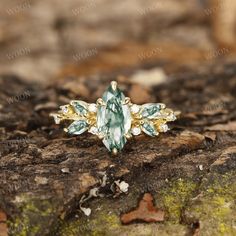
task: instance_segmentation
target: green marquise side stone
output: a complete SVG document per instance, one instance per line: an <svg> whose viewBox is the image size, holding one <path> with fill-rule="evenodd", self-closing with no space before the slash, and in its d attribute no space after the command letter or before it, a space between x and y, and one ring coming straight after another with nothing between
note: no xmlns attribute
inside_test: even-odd
<svg viewBox="0 0 236 236"><path fill-rule="evenodd" d="M156 129L154 125L151 121L146 121L142 126L143 133L144 132L148 135L153 137L157 135L158 135L158 131Z"/></svg>
<svg viewBox="0 0 236 236"><path fill-rule="evenodd" d="M109 151L112 151L115 147L118 151L122 149L127 141L125 136L129 131L131 127L131 115L130 110L128 105L124 104L125 98L124 94L117 88L114 91L111 86L104 92L102 98L105 104L98 107L97 118L97 122L98 130L99 134L103 136L103 142Z"/></svg>
<svg viewBox="0 0 236 236"><path fill-rule="evenodd" d="M74 121L68 128L68 133L71 134L75 135L79 135L83 133L87 130L88 130L89 125L88 125L86 121L82 120L77 120L79 121Z"/></svg>
<svg viewBox="0 0 236 236"><path fill-rule="evenodd" d="M160 110L161 108L159 104L151 103L147 103L149 104L144 104L141 109L141 114L143 118L153 119L158 117L160 114Z"/></svg>
<svg viewBox="0 0 236 236"><path fill-rule="evenodd" d="M74 107L76 113L78 113L78 114L83 116L87 114L88 110L87 109L87 103L83 101L78 100L76 101L72 101L71 105Z"/></svg>

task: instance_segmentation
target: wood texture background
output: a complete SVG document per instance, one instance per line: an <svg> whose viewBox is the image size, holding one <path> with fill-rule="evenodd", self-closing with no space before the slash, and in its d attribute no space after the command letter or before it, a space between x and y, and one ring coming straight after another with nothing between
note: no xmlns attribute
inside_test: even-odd
<svg viewBox="0 0 236 236"><path fill-rule="evenodd" d="M194 1L180 1L169 0L157 7L151 0L144 5L142 1L129 1L129 3L113 3L103 0L99 2L71 1L60 3L52 1L33 1L17 3L13 1L2 1L4 9L1 15L0 34L0 171L0 235L6 236L8 230L10 235L57 235L141 235L199 235L235 235L236 221L235 195L236 119L236 72L234 34L232 30L235 20L231 13L235 5L220 7L218 2ZM155 102L162 102L172 109L182 111L179 119L171 124L171 131L156 138L141 136L128 141L123 151L116 158L110 155L100 140L89 134L78 136L69 136L63 132L63 126L55 125L49 114L73 99L78 99L93 102L100 96L112 80L117 80L122 90L136 103ZM135 208L142 195L149 192L153 195L156 205L165 212L165 221L161 223L144 224L139 222L125 226L120 223L120 215ZM84 204L92 209L91 217L87 217L79 210L79 199L92 188L99 186L104 171L108 177L107 184L102 190L104 198L96 198ZM128 194L122 194L114 198L109 186L118 178L130 184ZM227 11L229 16L226 29L222 17Z"/></svg>

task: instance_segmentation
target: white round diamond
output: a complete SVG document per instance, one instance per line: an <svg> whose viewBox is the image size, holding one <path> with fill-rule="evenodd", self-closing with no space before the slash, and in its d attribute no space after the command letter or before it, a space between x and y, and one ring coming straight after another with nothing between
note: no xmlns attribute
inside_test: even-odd
<svg viewBox="0 0 236 236"><path fill-rule="evenodd" d="M135 104L134 103L131 107L131 112L134 113L138 113L140 109L140 106Z"/></svg>
<svg viewBox="0 0 236 236"><path fill-rule="evenodd" d="M66 106L62 106L60 107L63 113L67 113L68 111L68 106L64 105Z"/></svg>
<svg viewBox="0 0 236 236"><path fill-rule="evenodd" d="M135 135L139 135L141 132L141 128L137 127L135 127L131 129L132 134Z"/></svg>
<svg viewBox="0 0 236 236"><path fill-rule="evenodd" d="M167 132L169 130L168 125L164 124L161 124L160 126L160 130L163 132Z"/></svg>
<svg viewBox="0 0 236 236"><path fill-rule="evenodd" d="M93 104L89 104L88 109L90 112L95 112L93 113L97 112L97 107L95 103L91 103Z"/></svg>
<svg viewBox="0 0 236 236"><path fill-rule="evenodd" d="M93 126L89 129L88 133L89 132L95 135L98 134L98 130L97 127Z"/></svg>
<svg viewBox="0 0 236 236"><path fill-rule="evenodd" d="M171 114L167 117L169 121L173 121L176 120L176 117L173 113Z"/></svg>

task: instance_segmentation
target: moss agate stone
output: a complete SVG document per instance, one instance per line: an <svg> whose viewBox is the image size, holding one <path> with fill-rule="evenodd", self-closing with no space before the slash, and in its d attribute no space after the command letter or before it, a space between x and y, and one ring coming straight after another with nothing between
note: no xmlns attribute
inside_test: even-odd
<svg viewBox="0 0 236 236"><path fill-rule="evenodd" d="M102 98L104 102L104 105L99 105L97 113L97 123L99 135L103 137L103 142L109 151L112 151L113 149L120 150L122 149L127 141L125 135L130 131L131 125L131 114L129 106L125 102L125 97L123 93L117 88L114 89L112 86L109 86L107 90L103 94Z"/></svg>
<svg viewBox="0 0 236 236"><path fill-rule="evenodd" d="M87 130L88 130L89 125L88 125L86 121L82 120L77 120L79 121L74 121L68 128L68 133L71 134L75 135L79 135L83 133Z"/></svg>

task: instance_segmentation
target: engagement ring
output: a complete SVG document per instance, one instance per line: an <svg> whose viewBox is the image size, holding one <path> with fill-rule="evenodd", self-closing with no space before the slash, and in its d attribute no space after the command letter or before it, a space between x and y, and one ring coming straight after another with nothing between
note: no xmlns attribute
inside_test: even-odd
<svg viewBox="0 0 236 236"><path fill-rule="evenodd" d="M68 104L60 107L61 110L57 113L51 113L50 116L54 117L55 123L59 125L61 121L67 120L72 121L68 128L64 129L67 133L74 135L79 135L87 131L99 137L103 142L107 149L115 154L119 151L122 150L127 140L133 136L140 135L142 132L152 137L158 136L162 132L167 132L169 129L167 122L176 120L176 114L173 110L166 108L165 104L161 103L149 103L141 105L133 104L129 97L125 97L121 91L117 86L117 82L112 81L110 85L101 98L98 98L96 103L89 103L79 100L73 100Z"/></svg>

